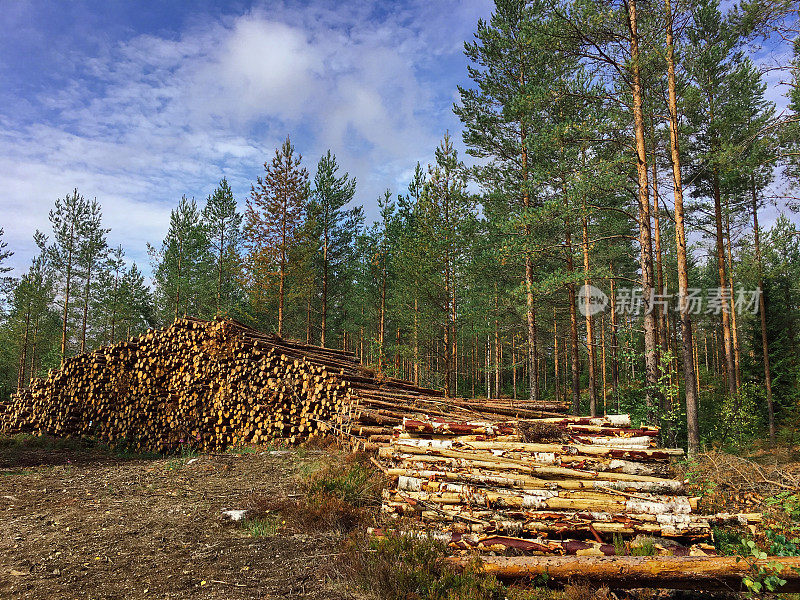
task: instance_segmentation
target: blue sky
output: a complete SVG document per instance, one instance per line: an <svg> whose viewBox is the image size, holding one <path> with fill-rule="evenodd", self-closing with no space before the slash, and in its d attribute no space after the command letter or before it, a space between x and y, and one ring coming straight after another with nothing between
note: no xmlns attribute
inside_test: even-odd
<svg viewBox="0 0 800 600"><path fill-rule="evenodd" d="M18 275L32 257L34 229L48 230L47 213L55 200L75 188L102 203L111 245L122 243L130 257L146 266L145 242L158 243L166 231L169 213L183 193L202 201L225 175L242 205L252 182L288 133L312 175L318 158L330 147L343 167L358 179L357 199L371 216L381 190L403 191L417 159L425 163L445 131L461 129L451 110L458 84L467 81L463 42L471 37L478 19L490 15L489 0L391 3L289 2L44 2L6 1L0 15L0 157L1 217Z"/></svg>
<svg viewBox="0 0 800 600"><path fill-rule="evenodd" d="M417 161L428 162L444 132L449 129L460 150L460 125L450 109L457 96L456 85L467 83L463 41L471 39L478 19L490 16L492 0L411 0L407 2L246 2L110 0L93 2L8 0L0 12L0 174L0 223L14 255L15 276L25 269L35 249L31 237L36 228L49 232L47 213L55 200L77 187L86 197L95 197L103 204L110 245L123 244L129 256L149 272L145 243L158 244L166 232L169 213L183 193L202 202L223 176L227 177L241 206L262 166L289 133L312 176L318 159L330 147L343 167L358 179L356 203L364 204L368 218L376 216L376 199L386 187L402 193ZM770 97L780 105L786 105L779 84L785 73L769 71ZM763 67L783 58L772 44L753 55ZM764 224L772 222L776 211L766 211Z"/></svg>

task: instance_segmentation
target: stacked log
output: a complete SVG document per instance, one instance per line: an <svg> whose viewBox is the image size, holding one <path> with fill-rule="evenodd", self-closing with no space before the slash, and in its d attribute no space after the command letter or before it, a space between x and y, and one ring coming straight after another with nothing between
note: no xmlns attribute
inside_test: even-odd
<svg viewBox="0 0 800 600"><path fill-rule="evenodd" d="M593 419L571 417L507 422L455 421L406 419L389 445L378 450L382 468L393 483L384 491L383 514L404 524L413 535L424 533L445 540L455 550L475 549L495 552L499 549L536 554L618 554L620 542L645 537L671 541L660 544L661 552L679 555L712 551L705 542L711 538L712 525L733 522L746 524L760 519L758 515L698 515L698 498L687 497L683 482L669 477L669 459L682 454L682 450L658 448L654 443L658 432L655 428L632 427L627 415ZM553 427L563 432L562 442L523 441L522 433L535 425Z"/></svg>
<svg viewBox="0 0 800 600"><path fill-rule="evenodd" d="M182 318L164 330L151 331L139 337L65 360L61 368L16 394L3 419L7 430L64 436L93 437L106 443L126 443L136 450L171 451L184 444L205 450L219 450L233 445L282 437L294 442L319 432L323 423L339 412L348 397L347 374L360 373L364 370L350 353L300 344L261 333L231 321L205 321Z"/></svg>
<svg viewBox="0 0 800 600"><path fill-rule="evenodd" d="M379 387L359 385L351 386L349 404L336 418L336 428L363 439L362 449L372 450L390 443L396 427L405 423L410 424L409 418L439 420L443 422L452 421L466 421L478 419L500 420L508 418L522 419L537 418L543 421L560 422L567 407L561 403L543 401L537 402L493 401L458 398L445 398L442 393L413 387L406 382L390 379Z"/></svg>
<svg viewBox="0 0 800 600"><path fill-rule="evenodd" d="M294 444L317 434L334 433L368 448L389 441L393 428L410 414L498 415L491 408L481 414L474 403L463 399L445 399L440 391L418 387L401 380L377 377L375 372L361 365L353 353L310 345L266 334L229 319L210 321L185 318L162 330L150 330L144 335L65 360L61 368L31 382L30 388L19 391L8 406L0 407L0 430L93 438L112 444L124 443L138 451L170 452L185 444L203 450L217 451L236 444L257 443L281 437ZM519 407L520 414L533 414L531 407Z"/></svg>

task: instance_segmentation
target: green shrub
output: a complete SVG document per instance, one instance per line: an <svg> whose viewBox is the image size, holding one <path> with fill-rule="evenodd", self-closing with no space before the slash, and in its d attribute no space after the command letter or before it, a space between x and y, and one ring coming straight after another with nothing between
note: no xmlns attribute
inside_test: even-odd
<svg viewBox="0 0 800 600"><path fill-rule="evenodd" d="M351 539L345 553L345 568L359 587L386 600L404 600L411 598L422 600L500 600L506 598L506 589L493 577L479 574L470 568L460 572L449 566L444 559L446 555L446 545L431 539L392 534L381 540L358 538Z"/></svg>

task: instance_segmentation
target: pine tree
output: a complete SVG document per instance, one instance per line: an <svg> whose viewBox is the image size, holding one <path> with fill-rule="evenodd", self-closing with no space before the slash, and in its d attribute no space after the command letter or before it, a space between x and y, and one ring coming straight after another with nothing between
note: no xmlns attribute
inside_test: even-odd
<svg viewBox="0 0 800 600"><path fill-rule="evenodd" d="M378 318L377 333L378 373L382 374L385 363L385 339L387 316L387 300L390 272L392 260L392 226L395 219L396 205L392 199L392 193L387 188L382 197L378 197L378 203L380 220L374 226L374 236L376 240L376 251L372 261L377 270L378 290Z"/></svg>
<svg viewBox="0 0 800 600"><path fill-rule="evenodd" d="M698 409L698 388L696 376L697 365L693 361L693 332L688 297L688 273L687 242L685 228L685 220L679 134L673 15L671 0L665 0L665 33L668 86L668 104L670 141L669 145L672 170L677 268L678 297L681 326L682 350L688 446L689 453L693 455L699 451L700 439Z"/></svg>
<svg viewBox="0 0 800 600"><path fill-rule="evenodd" d="M737 200L748 207L752 217L754 249L757 272L757 290L759 302L761 348L768 415L767 421L770 440L774 442L776 433L771 368L764 293L763 265L758 216L759 207L763 202L763 194L773 180L773 174L779 158L778 138L775 134L776 121L774 104L765 99L766 86L762 81L761 75L751 61L745 58L731 75L729 88L731 96L729 126L730 133L727 137L725 151L728 156L728 170L734 186L737 190Z"/></svg>
<svg viewBox="0 0 800 600"><path fill-rule="evenodd" d="M13 286L13 280L11 277L4 275L13 269L5 263L12 256L14 252L6 249L8 246L7 242L2 239L4 235L4 229L0 226L0 318L4 318L6 314L7 296Z"/></svg>
<svg viewBox="0 0 800 600"><path fill-rule="evenodd" d="M321 158L318 164L308 210L310 219L313 219L319 238L319 257L321 276L321 292L320 335L321 345L325 347L328 328L329 298L333 296L335 304L341 302L341 294L331 294L331 286L346 281L341 270L352 258L352 245L355 233L363 216L363 211L358 209L344 210L345 206L353 200L357 182L346 173L337 178L339 166L334 155L328 150L327 154ZM340 290L347 289L343 286L337 286Z"/></svg>
<svg viewBox="0 0 800 600"><path fill-rule="evenodd" d="M536 201L530 174L529 139L536 127L537 115L529 108L530 99L537 96L544 74L548 68L558 69L557 65L546 65L545 61L553 58L540 52L542 31L545 27L544 3L519 0L498 1L489 23L479 20L474 43L465 43L465 53L472 63L467 70L476 87L459 88L460 102L454 109L465 125L464 141L472 155L488 161L475 171L478 182L495 198L507 206L497 214L518 214L532 208ZM534 258L526 246L532 225L524 218L520 223L522 231L511 235L517 239L522 232L521 252L525 287L530 399L538 399L536 331L536 309L534 299Z"/></svg>
<svg viewBox="0 0 800 600"><path fill-rule="evenodd" d="M120 310L124 300L121 282L124 274L125 262L125 253L122 245L110 249L98 275L98 286L99 292L95 300L94 312L96 320L102 323L102 331L99 338L104 342L112 344L117 341Z"/></svg>
<svg viewBox="0 0 800 600"><path fill-rule="evenodd" d="M436 323L443 333L445 391L449 397L456 394L457 320L457 294L468 244L465 234L465 228L469 219L474 216L472 198L466 191L467 184L462 165L447 133L444 138L435 152L435 164L429 167L428 176L418 203L417 215L421 248L419 254L420 261L414 268L427 275L428 281L419 282L427 288L427 296L438 316Z"/></svg>
<svg viewBox="0 0 800 600"><path fill-rule="evenodd" d="M54 272L49 261L50 255L46 247L47 239L38 231L35 236L35 241L42 251L33 259L27 272L21 277L12 290L9 317L2 332L6 345L14 350L14 367L6 370L7 373L14 372L16 376L14 387L18 389L27 386L28 380L40 373L38 368L47 352L50 340L56 342L59 331L58 323L59 319L57 312L51 307L55 296L55 283ZM10 387L10 381L6 381L3 387Z"/></svg>
<svg viewBox="0 0 800 600"><path fill-rule="evenodd" d="M72 193L67 195L63 200L57 198L55 208L49 212L49 219L53 228L54 242L49 249L52 264L62 289L62 329L60 353L62 362L66 356L69 337L68 333L70 302L73 291L73 283L78 270L79 258L83 240L86 221L90 213L90 205L75 188Z"/></svg>
<svg viewBox="0 0 800 600"><path fill-rule="evenodd" d="M149 328L153 327L157 323L151 292L145 283L144 276L135 263L125 271L120 284L123 302L120 308L119 318L120 328L127 338L143 333Z"/></svg>
<svg viewBox="0 0 800 600"><path fill-rule="evenodd" d="M265 290L274 284L274 277L278 278L278 295L277 328L278 335L283 335L285 295L285 285L289 254L297 242L297 233L304 221L306 200L309 194L308 173L301 165L302 156L296 152L288 136L281 148L276 150L271 163L264 163L265 173L263 177L259 176L252 187L245 214L244 241L247 251L246 264L248 280L255 305L263 304Z"/></svg>
<svg viewBox="0 0 800 600"><path fill-rule="evenodd" d="M214 257L216 275L215 290L216 314L230 314L236 294L237 280L236 276L240 265L239 246L241 238L242 215L237 212L237 205L227 180L223 178L213 193L207 200L201 215L201 220L209 240L210 250Z"/></svg>
<svg viewBox="0 0 800 600"><path fill-rule="evenodd" d="M96 199L88 203L88 210L83 226L83 232L78 255L80 268L84 278L83 305L80 351L82 353L86 351L86 345L87 327L89 327L89 308L92 302L93 278L96 274L96 269L104 262L107 249L106 235L110 230L102 227L102 212L100 206Z"/></svg>
<svg viewBox="0 0 800 600"><path fill-rule="evenodd" d="M733 397L737 394L736 371L731 321L728 276L725 264L725 240L722 189L724 163L723 146L725 111L729 107L727 89L735 57L732 53L736 42L735 34L720 12L718 0L699 0L694 6L692 23L687 32L689 42L687 65L694 86L688 115L695 131L692 137L692 178L694 185L693 196L710 198L713 203L714 226L719 288L722 305L723 350L729 395Z"/></svg>
<svg viewBox="0 0 800 600"><path fill-rule="evenodd" d="M214 272L207 233L201 222L196 201L183 196L178 205L171 213L169 228L159 250L148 244L148 250L154 265L154 280L161 322L166 323L184 314L202 317L208 317L214 314L213 290Z"/></svg>

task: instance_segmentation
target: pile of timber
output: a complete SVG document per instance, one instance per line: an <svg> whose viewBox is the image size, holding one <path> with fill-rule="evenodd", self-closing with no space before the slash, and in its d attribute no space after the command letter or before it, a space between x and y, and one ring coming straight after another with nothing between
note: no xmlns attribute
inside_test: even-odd
<svg viewBox="0 0 800 600"><path fill-rule="evenodd" d="M533 420L489 422L406 419L390 443L379 450L381 468L393 483L384 492L382 511L409 535L432 536L449 544L453 550L554 555L615 555L631 552L631 545L642 545L645 538L658 554L702 555L715 553L709 543L713 525L733 522L747 525L761 518L754 514L697 515L698 499L686 496L683 482L670 478L669 460L684 451L656 447L657 428L632 427L628 415L614 415L602 418L565 417ZM536 431L542 438L555 437L560 441L524 441L524 432Z"/></svg>
<svg viewBox="0 0 800 600"><path fill-rule="evenodd" d="M566 412L567 408L564 404L544 401L532 402L474 400L458 398L445 398L441 393L415 388L406 382L390 379L385 386L378 389L363 386L351 387L348 406L335 418L336 428L363 439L360 448L372 451L391 442L397 426L407 426L416 419L439 419L445 422L449 421L482 419L497 420L512 417L516 419L540 418L546 415L556 415L561 419L561 412Z"/></svg>
<svg viewBox="0 0 800 600"><path fill-rule="evenodd" d="M361 365L353 353L299 343L261 332L231 320L206 321L184 317L163 330L150 330L144 335L65 360L62 366L13 396L10 404L0 407L0 430L61 436L92 437L111 444L125 443L134 450L170 452L185 444L202 450L217 451L230 446L281 438L296 443L314 435L334 433L367 448L389 441L393 428L407 416L420 413L496 417L509 411L507 405L480 411L480 404L460 399L445 399L441 392L395 379L378 377L375 372ZM519 406L519 415L538 414L529 406Z"/></svg>
<svg viewBox="0 0 800 600"><path fill-rule="evenodd" d="M231 445L283 437L293 441L314 434L319 428L318 420L330 419L340 409L348 392L344 377L330 377L330 372L357 372L360 367L351 355L334 350L302 345L264 334L230 321L205 321L182 318L166 329L150 331L139 337L64 360L63 366L16 395L5 416L6 429L59 436L93 437L107 443L126 443L135 450L173 451L184 443L205 450L219 450Z"/></svg>

